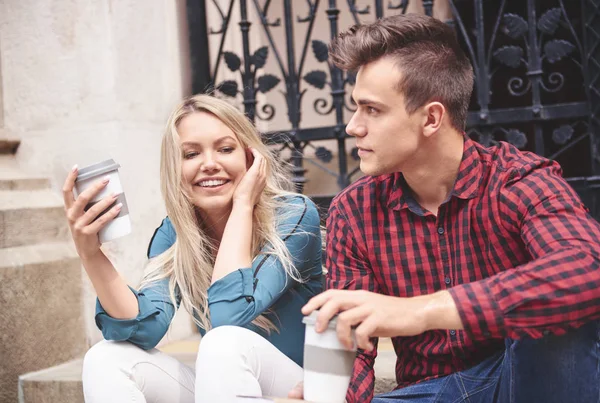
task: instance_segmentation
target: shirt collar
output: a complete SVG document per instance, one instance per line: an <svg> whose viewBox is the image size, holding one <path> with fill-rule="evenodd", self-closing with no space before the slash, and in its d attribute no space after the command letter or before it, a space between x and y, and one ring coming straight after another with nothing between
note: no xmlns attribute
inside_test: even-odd
<svg viewBox="0 0 600 403"><path fill-rule="evenodd" d="M470 199L476 197L479 192L482 179L482 166L481 157L477 146L475 142L465 135L464 140L463 155L457 176L451 196L463 199ZM416 213L421 214L423 209L418 204L412 195L409 187L401 172L397 172L392 175L392 188L387 201L387 207L396 210L407 208Z"/></svg>

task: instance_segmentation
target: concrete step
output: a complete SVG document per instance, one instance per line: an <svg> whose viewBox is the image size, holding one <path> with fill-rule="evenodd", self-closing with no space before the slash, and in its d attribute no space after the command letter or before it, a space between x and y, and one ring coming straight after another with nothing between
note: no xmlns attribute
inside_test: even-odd
<svg viewBox="0 0 600 403"><path fill-rule="evenodd" d="M82 365L82 359L78 359L47 369L19 376L19 403L84 403L81 383ZM381 393L392 390L396 386L394 372L395 354L388 339L381 339L379 349L379 354L375 364L376 382L376 393ZM162 351L176 358L190 367L194 368L199 342L199 335L188 339L171 343L159 348Z"/></svg>
<svg viewBox="0 0 600 403"><path fill-rule="evenodd" d="M34 244L52 241L67 241L69 237L69 232L64 212L63 202L59 195L49 190L0 190L0 248Z"/></svg>
<svg viewBox="0 0 600 403"><path fill-rule="evenodd" d="M15 154L20 144L20 140L16 138L6 136L6 135L0 133L0 154Z"/></svg>
<svg viewBox="0 0 600 403"><path fill-rule="evenodd" d="M17 402L18 375L56 365L83 355L88 347L83 318L82 285L81 263L71 243L57 242L0 249L0 323L5 324L0 335L0 356L2 360L0 367L0 402Z"/></svg>
<svg viewBox="0 0 600 403"><path fill-rule="evenodd" d="M28 173L18 165L15 155L4 155L0 154L0 190L35 190L50 189L50 180L42 176Z"/></svg>
<svg viewBox="0 0 600 403"><path fill-rule="evenodd" d="M17 175L13 175L9 177L4 173L0 173L0 191L7 190L17 190L21 191L32 190L42 190L50 188L50 182L49 178L37 177L29 176L21 174Z"/></svg>
<svg viewBox="0 0 600 403"><path fill-rule="evenodd" d="M82 357L60 365L39 371L26 374L19 377L18 384L18 403L84 403L81 380L82 372Z"/></svg>
<svg viewBox="0 0 600 403"><path fill-rule="evenodd" d="M0 154L0 190L35 190L50 189L50 181L49 179L39 175L33 175L25 172L19 165L14 155L4 155Z"/></svg>

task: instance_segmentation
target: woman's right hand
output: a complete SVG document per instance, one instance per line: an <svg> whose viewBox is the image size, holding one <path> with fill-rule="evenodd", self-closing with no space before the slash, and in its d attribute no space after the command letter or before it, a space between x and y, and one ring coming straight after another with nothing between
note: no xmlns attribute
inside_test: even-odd
<svg viewBox="0 0 600 403"><path fill-rule="evenodd" d="M109 182L108 177L100 180L92 185L78 196L77 199L74 198L73 191L78 170L75 165L67 176L62 190L63 194L66 215L72 236L79 256L84 260L94 257L100 250L100 244L98 233L102 228L118 215L121 209L121 204L116 205L97 219L95 218L115 202L117 195L110 195L99 201L86 211L85 208L94 198Z"/></svg>

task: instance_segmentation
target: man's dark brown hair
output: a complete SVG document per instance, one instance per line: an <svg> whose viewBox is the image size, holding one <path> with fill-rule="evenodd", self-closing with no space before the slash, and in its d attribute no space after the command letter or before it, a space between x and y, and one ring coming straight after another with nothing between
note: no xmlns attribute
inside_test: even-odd
<svg viewBox="0 0 600 403"><path fill-rule="evenodd" d="M356 25L341 34L329 44L330 60L341 69L349 71L357 71L360 67L383 57L390 57L396 61L401 77L396 87L404 94L407 113L412 113L428 102L437 101L443 104L448 112L452 125L462 131L465 127L468 107L473 87L473 70L468 58L459 46L455 33L450 26L434 18L416 14L389 16L367 25Z"/></svg>

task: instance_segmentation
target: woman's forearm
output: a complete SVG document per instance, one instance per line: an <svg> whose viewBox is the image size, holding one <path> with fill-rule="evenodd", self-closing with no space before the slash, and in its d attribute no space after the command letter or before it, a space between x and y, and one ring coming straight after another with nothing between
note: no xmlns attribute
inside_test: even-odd
<svg viewBox="0 0 600 403"><path fill-rule="evenodd" d="M211 284L239 268L250 267L252 263L252 253L251 249L252 245L253 209L255 207L245 204L234 204L232 211L229 217L221 240L216 259Z"/></svg>
<svg viewBox="0 0 600 403"><path fill-rule="evenodd" d="M106 256L101 251L93 257L88 259L82 259L82 262L97 294L99 300L102 306L108 315L116 319L130 319L134 318L138 315L139 309L137 298L132 292Z"/></svg>

